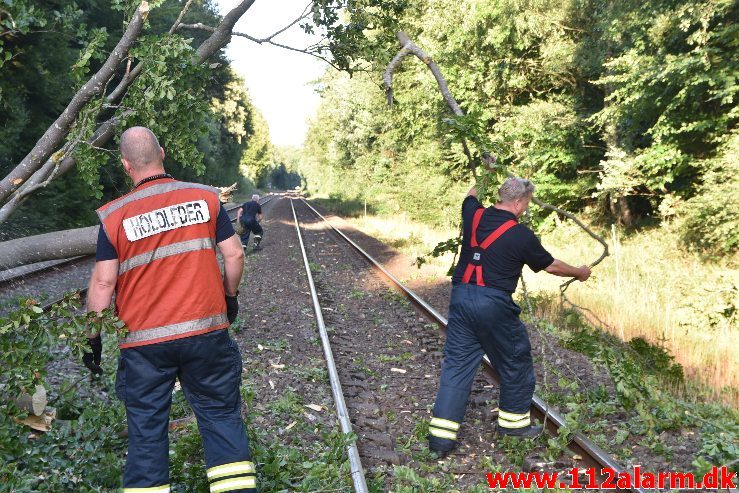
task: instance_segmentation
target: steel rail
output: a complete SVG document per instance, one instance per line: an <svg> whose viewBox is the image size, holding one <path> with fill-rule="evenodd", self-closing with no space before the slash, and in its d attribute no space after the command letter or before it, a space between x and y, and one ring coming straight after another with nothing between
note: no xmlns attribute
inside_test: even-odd
<svg viewBox="0 0 739 493"><path fill-rule="evenodd" d="M363 249L329 221L309 203L301 197L300 200L325 222L342 238L383 274L386 279L429 319L435 323L446 333L447 319L413 291L407 287ZM615 472L617 478L620 473L628 474L624 468L613 459L606 451L577 431L572 437L568 448L582 457L582 461L588 466L597 468L598 474L602 468L608 468ZM553 435L558 434L559 428L565 426L565 420L558 412L552 409L539 396L534 395L532 401L533 405L532 412L541 421L545 422L549 431ZM500 383L500 377L486 354L483 359L485 372L498 386ZM640 493L645 493L644 488L635 488L621 491L632 491Z"/></svg>
<svg viewBox="0 0 739 493"><path fill-rule="evenodd" d="M38 275L48 271L53 271L56 269L70 266L88 259L94 255L82 255L65 259L61 259L49 265L45 265L36 269L31 270L12 275L6 277L8 271L15 270L25 266L18 267L0 272L0 287L5 285L14 283L19 279ZM264 205L273 199L274 195L271 194L264 197L264 201L259 200L260 205ZM241 204L225 209L228 214L240 208ZM236 222L235 217L230 222ZM50 262L46 260L44 263Z"/></svg>
<svg viewBox="0 0 739 493"><path fill-rule="evenodd" d="M352 427L335 363L323 317L322 311L313 280L307 255L294 206L294 200L290 197L290 203L295 224L296 232L299 242L312 300L318 328L328 369L331 386L337 413L342 430L345 435L352 432ZM356 493L367 493L368 489L356 443L352 443L346 446L350 463L351 475Z"/></svg>

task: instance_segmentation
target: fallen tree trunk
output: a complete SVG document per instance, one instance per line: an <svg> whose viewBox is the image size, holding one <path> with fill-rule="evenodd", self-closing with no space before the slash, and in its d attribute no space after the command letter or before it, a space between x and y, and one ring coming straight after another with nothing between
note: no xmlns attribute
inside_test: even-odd
<svg viewBox="0 0 739 493"><path fill-rule="evenodd" d="M83 255L95 254L99 225L89 227L61 231L20 238L0 243L0 269L7 269L38 262L54 259L63 259Z"/></svg>

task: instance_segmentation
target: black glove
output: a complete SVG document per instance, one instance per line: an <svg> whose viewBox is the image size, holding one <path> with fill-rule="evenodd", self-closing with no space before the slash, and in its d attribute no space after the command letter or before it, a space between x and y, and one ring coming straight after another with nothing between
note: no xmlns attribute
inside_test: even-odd
<svg viewBox="0 0 739 493"><path fill-rule="evenodd" d="M237 291L236 295L232 296L226 295L225 297L227 309L227 317L230 324L234 322L237 317L239 310L238 296L239 292Z"/></svg>
<svg viewBox="0 0 739 493"><path fill-rule="evenodd" d="M100 333L95 337L87 339L88 341L92 352L85 352L83 355L82 360L85 366L94 374L99 375L103 373L103 370L101 366L102 342Z"/></svg>

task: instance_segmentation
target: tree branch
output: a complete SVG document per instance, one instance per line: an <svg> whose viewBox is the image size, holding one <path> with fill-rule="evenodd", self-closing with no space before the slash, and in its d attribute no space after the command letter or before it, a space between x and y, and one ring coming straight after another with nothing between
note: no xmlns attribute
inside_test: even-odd
<svg viewBox="0 0 739 493"><path fill-rule="evenodd" d="M26 199L32 192L47 185L52 174L57 178L72 169L77 163L73 153L80 141L68 143L48 159L42 168L35 172L32 177L28 180L12 194L10 198L0 209L0 223L6 220ZM102 146L112 138L119 121L132 113L132 109L125 112L102 123L95 132L85 143L98 147Z"/></svg>
<svg viewBox="0 0 739 493"><path fill-rule="evenodd" d="M229 12L224 18L217 28L215 28L212 35L200 45L197 51L198 58L198 62L202 63L228 43L235 24L240 18L253 4L255 0L243 0L240 4Z"/></svg>
<svg viewBox="0 0 739 493"><path fill-rule="evenodd" d="M133 82L139 76L143 69L143 63L141 62L137 63L133 70L129 70L130 66L130 58L129 60L129 65L124 76L117 86L106 98L106 104L111 105L118 101L125 93L128 88ZM188 1L181 11L173 25L169 29L168 33L173 34L179 27L182 19L186 14L188 12L193 0L188 0Z"/></svg>
<svg viewBox="0 0 739 493"><path fill-rule="evenodd" d="M69 258L76 256L95 254L99 225L62 231L15 239L0 243L0 268L7 269L52 259Z"/></svg>
<svg viewBox="0 0 739 493"><path fill-rule="evenodd" d="M464 117L464 113L449 89L447 83L438 66L429 55L409 39L405 32L400 31L396 34L401 46L400 50L387 67L383 78L389 103L392 101L392 78L393 72L397 67L402 59L408 54L412 54L418 57L427 66L434 76L437 82L440 91L447 104L455 115Z"/></svg>
<svg viewBox="0 0 739 493"><path fill-rule="evenodd" d="M341 70L334 63L320 54L320 50L321 46L317 43L306 48L298 48L280 43L273 40L277 35L282 33L300 21L308 17L309 9L312 2L303 11L300 16L282 28L264 38L258 38L249 34L240 32L231 32L231 36L239 36L258 44L267 44L284 49L309 55L321 60L337 70ZM179 24L178 28L185 29L202 30L210 32L215 32L217 28L200 23L193 24Z"/></svg>
<svg viewBox="0 0 739 493"><path fill-rule="evenodd" d="M407 55L412 54L419 58L429 69L435 77L440 91L444 99L451 110L456 116L464 116L464 113L449 89L441 70L429 55L414 43L410 39L404 32L398 31L396 34L401 47L399 51L388 65L383 77L388 104L392 108L393 99L392 78L394 72L402 61ZM468 161L468 167L477 181L476 162L471 153L467 142L463 140L462 143L464 153ZM494 162L495 157L491 156Z"/></svg>
<svg viewBox="0 0 739 493"><path fill-rule="evenodd" d="M445 80L439 68L429 55L411 41L405 33L398 31L397 36L400 43L400 50L389 63L383 76L384 84L389 106L392 106L393 98L392 78L394 72L405 57L410 54L415 55L424 62L431 71L436 79L439 89L452 112L459 117L465 115L451 93ZM580 227L603 246L603 253L591 264L591 268L597 265L609 254L608 245L604 239L598 235L572 214L564 211L550 204L545 203L533 196L531 200L541 208L553 211L571 219ZM472 157L467 144L462 142L464 152L468 159L471 171L475 176L475 168L473 164ZM563 296L567 288L575 279L573 278L563 283L560 287L560 291ZM512 173L508 172L508 176L513 177ZM494 161L494 156L489 157Z"/></svg>
<svg viewBox="0 0 739 493"><path fill-rule="evenodd" d="M73 152L76 146L69 147L65 145L62 149L47 157L46 161L42 167L33 171L31 178L17 184L0 201L7 199L0 209L0 223L4 222L18 208L31 192L40 188L38 185L46 181L52 171L57 178L71 169L77 164ZM193 63L202 63L215 53L222 47L221 42L227 29L232 29L237 20L251 7L255 0L244 0L228 14L217 28L212 28L213 35L202 43L193 59ZM115 134L115 130L120 121L134 111L128 110L103 122L95 133L86 143L96 147L103 147ZM130 72L106 98L106 103L111 104L124 95L129 86L139 75L143 69L143 64L139 63ZM185 10L190 6L189 1L180 13L179 20L185 15ZM169 32L176 28L176 22ZM59 161L58 171L54 170Z"/></svg>
<svg viewBox="0 0 739 493"><path fill-rule="evenodd" d="M4 200L33 174L50 156L63 141L80 112L89 101L100 93L117 69L120 63L127 55L128 51L138 37L148 14L148 3L144 0L137 9L125 32L101 68L82 87L74 96L64 111L48 129L28 154L0 183L0 202Z"/></svg>

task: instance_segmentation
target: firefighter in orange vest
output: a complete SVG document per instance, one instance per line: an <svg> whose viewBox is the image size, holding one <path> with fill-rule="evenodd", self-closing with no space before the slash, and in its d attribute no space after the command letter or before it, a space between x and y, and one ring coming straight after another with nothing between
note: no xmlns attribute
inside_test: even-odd
<svg viewBox="0 0 739 493"><path fill-rule="evenodd" d="M226 330L238 314L238 290L243 270L243 251L225 210L219 202L218 190L204 185L175 181L163 168L164 153L153 133L148 128L132 127L122 134L120 144L122 165L135 184L132 191L97 210L101 222L95 266L89 286L87 310L98 313L109 306L114 293L117 316L127 325L127 334L119 343L121 349L115 391L126 407L129 445L122 492L166 493L170 491L168 467L168 424L173 389L177 378L196 416L205 451L205 459L211 492L256 492L256 476L242 419L240 393L242 362L238 347ZM84 364L94 372L101 372L101 340L99 334L89 334L91 350L82 357ZM225 272L221 275L216 257L216 246L223 255Z"/></svg>
<svg viewBox="0 0 739 493"><path fill-rule="evenodd" d="M439 387L429 428L429 447L442 457L457 446L457 437L464 415L474 377L485 353L500 375L498 429L499 435L533 439L541 433L543 427L532 425L529 412L535 385L530 343L526 328L519 318L521 308L511 299L525 263L535 272L542 270L555 275L587 280L591 272L588 266L575 267L553 258L544 248L531 230L517 221L527 209L535 187L528 179L508 178L499 189L499 203L486 209L478 200L474 186L462 204L463 238L460 258L453 275L447 335Z"/></svg>

